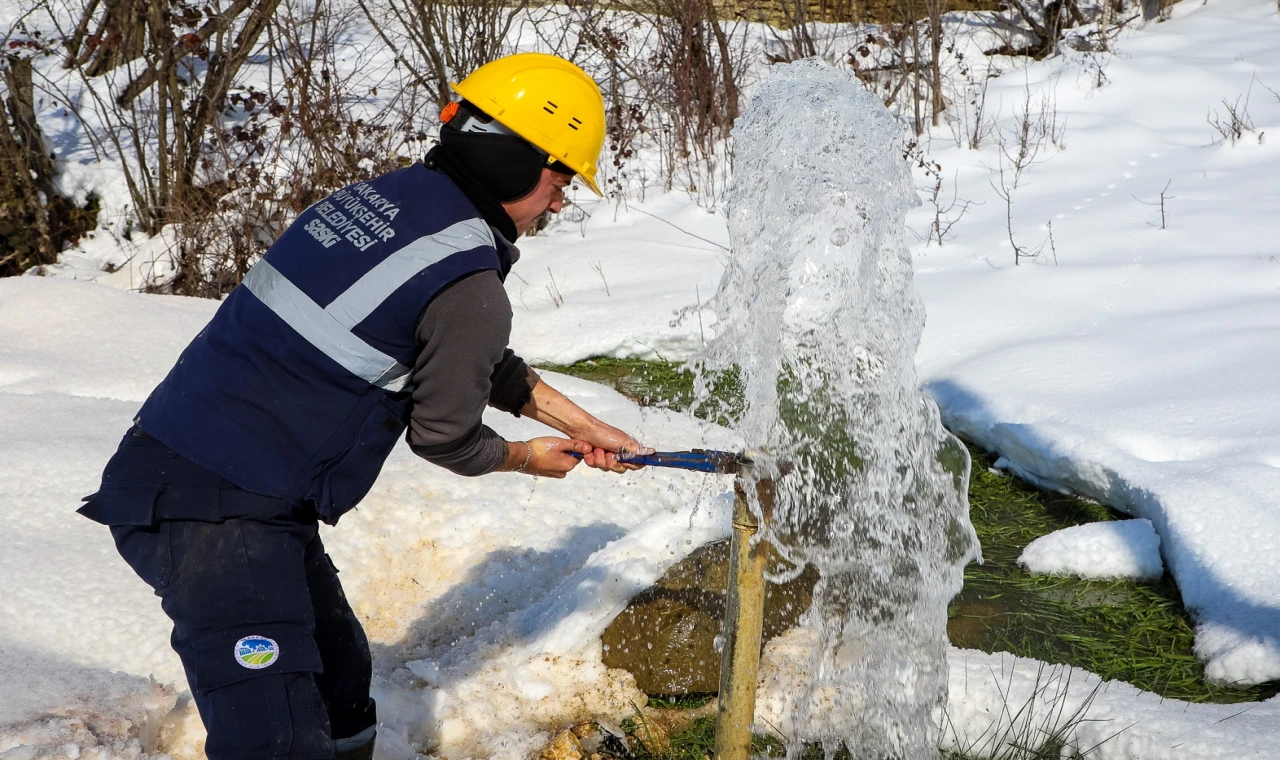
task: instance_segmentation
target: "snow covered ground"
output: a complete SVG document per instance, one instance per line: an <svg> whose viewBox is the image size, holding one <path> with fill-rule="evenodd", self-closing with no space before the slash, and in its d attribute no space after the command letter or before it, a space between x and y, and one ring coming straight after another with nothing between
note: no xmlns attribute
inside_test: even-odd
<svg viewBox="0 0 1280 760"><path fill-rule="evenodd" d="M526 758L538 749L550 730L586 719L623 720L642 697L628 675L601 664L600 634L631 598L687 552L728 532L728 485L714 477L648 471L617 478L584 469L564 481L533 480L509 474L470 481L427 466L402 449L396 451L368 500L324 538L375 648L383 759L415 757L412 747L433 749L448 757ZM18 758L199 758L203 732L189 701L158 602L116 556L107 530L74 514L141 400L216 306L210 301L127 293L101 285L37 278L0 280L0 404L0 460L6 464L0 483L0 574L6 589L0 603L0 756ZM1159 699L1122 684L1105 684L1073 736L1087 749L1126 725L1124 740L1105 743L1097 758L1264 758L1280 737L1280 699L1253 706L1198 706ZM1020 706L1041 693L1026 719L1038 731L1091 695L1097 677L1005 656L952 650L952 747L974 747L1005 733L1002 704ZM676 447L740 445L730 433L669 412L641 409L606 388L554 375L550 380L585 406L642 437ZM807 632L800 630L772 644L762 672L761 717L775 722L805 664L794 660ZM489 421L507 436L531 436L536 424L496 414ZM1044 695L1046 682L1062 686L1060 700Z"/></svg>
<svg viewBox="0 0 1280 760"><path fill-rule="evenodd" d="M1053 736L1063 742L1062 758L1074 751L1093 760L1146 760L1220 758L1224 760L1274 760L1277 756L1276 739L1280 734L1280 698L1253 704L1192 704L1166 699L1119 681L1104 682L1097 676L1077 668L1053 665L1012 655L951 648L949 654L950 684L942 747L973 757L1036 757L1025 750L1040 747ZM812 645L810 629L796 628L768 643L762 660L756 719L785 732L791 731L789 701L801 692L808 677L806 655Z"/></svg>
<svg viewBox="0 0 1280 760"><path fill-rule="evenodd" d="M685 195L674 193L620 207L592 202L592 217L582 224L555 222L551 233L525 239L519 244L524 257L506 285L518 317L513 327L512 344L536 362L565 364L596 356L684 359L693 354L714 331L715 315L709 311L696 309L715 293L728 251L727 220L691 203Z"/></svg>
<svg viewBox="0 0 1280 760"><path fill-rule="evenodd" d="M943 127L925 147L946 179L943 195L973 202L943 245L916 245L917 282L930 312L918 369L950 425L998 451L1021 475L1088 494L1153 522L1166 563L1198 617L1197 652L1217 680L1251 683L1280 677L1280 347L1280 97L1280 22L1272 0L1216 0L1175 6L1172 20L1122 35L1114 58L1061 57L1027 65L1009 61L990 86L989 109L1007 135L1024 103L1040 110L1046 92L1065 131L1020 177L1009 211L996 191L1001 150L990 140L979 150L956 147ZM688 551L726 531L724 482L649 471L617 479L586 471L558 483L500 475L473 482L425 466L400 449L363 507L325 538L375 645L386 747L435 747L448 756L525 757L547 730L587 716L622 718L637 695L627 678L600 664L599 634L628 598ZM212 302L126 293L100 285L25 277L0 282L0 579L0 757L137 757L140 752L198 758L200 735L157 602L115 555L107 531L73 514L143 398L215 307ZM591 219L561 222L521 245L525 256L508 285L518 318L514 346L529 359L558 363L598 355L688 356L714 328L714 315L687 311L712 295L726 253L724 221L675 192L619 209L607 203L583 204ZM1280 701L1248 706L1191 706L1109 683L1093 699L1080 747L1124 730L1091 756L1111 758L1275 758L1280 741ZM953 650L952 699L956 746L978 746L1005 702L1015 705L1046 676L1034 662ZM734 444L727 433L666 412L643 411L608 390L567 378L555 381L583 404L662 448ZM1205 119L1246 93L1253 129L1234 145L1220 143ZM97 278L93 262L125 260L106 234L61 269L68 277ZM786 696L786 666L765 671L761 714ZM1054 233L1038 258L1015 267L1005 216L1018 243L1033 250ZM497 415L492 423L507 435L532 435L532 424ZM908 221L923 236L935 214L926 203ZM1068 695L1089 694L1097 680L1076 671ZM119 289L136 285L137 270L128 266L107 280ZM1167 229L1153 203L1167 185ZM1094 60L1102 60L1107 83L1098 88Z"/></svg>
<svg viewBox="0 0 1280 760"><path fill-rule="evenodd" d="M650 585L670 563L728 531L727 484L720 478L655 471L615 477L584 469L563 482L508 474L468 480L427 465L401 446L389 461L371 495L324 538L374 646L381 677L382 720L420 744L442 747L460 755L524 757L541 735L536 729L602 716L621 722L641 695L623 672L607 672L600 661L599 636L632 596ZM81 496L95 491L101 470L138 406L218 305L212 301L132 294L100 285L39 278L0 279L0 456L5 472L0 481L0 579L0 754L23 744L52 750L87 739L40 727L55 717L111 725L93 746L110 756L129 751L130 741L191 757L198 751L198 723L158 730L185 686L180 664L168 645L168 624L150 591L116 556L108 530L75 514ZM587 408L642 438L676 446L740 447L729 432L671 412L641 409L610 389L558 375L550 381ZM497 413L488 420L507 437L532 438L540 425ZM169 722L192 721L190 710L179 710Z"/></svg>
<svg viewBox="0 0 1280 760"><path fill-rule="evenodd" d="M1014 234L1023 244L1040 244L1051 220L1057 266L1046 248L1034 265L1015 266L1005 227L1006 207L991 187L992 151L934 150L945 172L959 172L959 197L979 202L956 227L954 242L918 251L917 280L929 309L929 326L918 358L921 376L952 428L1003 454L1016 470L1050 486L1065 486L1154 522L1165 560L1198 622L1196 651L1214 680L1250 683L1280 678L1280 391L1274 379L1280 367L1280 142L1280 100L1261 85L1280 91L1280 18L1274 5L1250 0L1221 0L1207 4L1183 3L1174 9L1174 19L1126 37L1104 71L1110 83L1095 90L1068 61L1051 60L1000 77L998 94L1019 104L1020 89L1053 84L1068 147L1027 171L1013 197ZM1205 117L1249 91L1255 129L1236 144L1215 144ZM1159 194L1168 184L1167 229L1160 229Z"/></svg>

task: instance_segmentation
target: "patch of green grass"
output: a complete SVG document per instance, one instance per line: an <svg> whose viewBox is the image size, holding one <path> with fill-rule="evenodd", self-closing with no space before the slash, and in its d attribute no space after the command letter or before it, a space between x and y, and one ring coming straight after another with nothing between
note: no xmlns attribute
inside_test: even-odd
<svg viewBox="0 0 1280 760"><path fill-rule="evenodd" d="M543 365L538 368L569 375L603 384L634 400L643 406L654 406L692 412L695 416L725 424L741 412L744 402L737 372L725 373L709 385L707 397L702 404L698 404L695 389L695 373L684 364L675 362L628 359L594 358L570 365Z"/></svg>
<svg viewBox="0 0 1280 760"><path fill-rule="evenodd" d="M713 755L715 734L715 718L704 718L694 722L689 728L671 737L671 751L664 760L704 760L704 757ZM642 753L637 757L645 757Z"/></svg>
<svg viewBox="0 0 1280 760"><path fill-rule="evenodd" d="M1119 679L1166 697L1192 701L1230 702L1264 700L1278 692L1277 682L1238 689L1206 682L1202 663L1193 655L1194 630L1175 583L1168 574L1156 582L1089 581L1076 578L1031 575L1017 565L1017 558L1030 541L1064 527L1127 517L1094 502L1072 496L1045 492L1012 476L991 471L993 456L970 446L973 463L969 493L971 519L983 547L985 564L967 567L964 588L949 609L948 635L954 645L988 651L1006 651L1048 662L1078 666L1107 679Z"/></svg>
<svg viewBox="0 0 1280 760"><path fill-rule="evenodd" d="M649 695L647 706L656 709L667 709L690 710L700 708L717 698L716 693L706 694L673 695Z"/></svg>
<svg viewBox="0 0 1280 760"><path fill-rule="evenodd" d="M1261 700L1280 692L1280 682L1240 689L1206 683L1202 666L1192 652L1194 631L1176 586L1168 575L1152 584L1127 581L1089 581L1073 578L1032 576L1015 563L1029 542L1060 528L1123 517L1104 506L1078 497L1046 492L1007 474L991 472L994 456L970 446L973 465L969 488L970 516L982 544L985 564L966 568L964 589L950 607L948 633L954 645L991 652L1004 651L1050 663L1078 666L1108 679L1118 679L1167 697L1193 701L1231 702ZM641 403L688 410L694 399L694 374L676 363L635 360L599 359L547 369L604 383ZM693 410L701 417L721 420L742 410L741 387L732 375L710 388L716 405Z"/></svg>
<svg viewBox="0 0 1280 760"><path fill-rule="evenodd" d="M633 742L633 757L637 760L704 760L714 756L715 736L715 719L709 717L696 720L687 728L671 736L669 752L657 754L648 750L638 742ZM752 756L783 757L786 753L785 746L781 740L771 735L754 734L752 738L751 749ZM623 726L633 731L636 727Z"/></svg>

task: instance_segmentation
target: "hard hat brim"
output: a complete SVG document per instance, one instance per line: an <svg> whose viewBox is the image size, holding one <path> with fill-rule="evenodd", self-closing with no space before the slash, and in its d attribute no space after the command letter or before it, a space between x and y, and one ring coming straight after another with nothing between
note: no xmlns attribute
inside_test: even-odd
<svg viewBox="0 0 1280 760"><path fill-rule="evenodd" d="M575 175L582 180L592 191L597 197L603 198L604 194L593 179L582 174Z"/></svg>

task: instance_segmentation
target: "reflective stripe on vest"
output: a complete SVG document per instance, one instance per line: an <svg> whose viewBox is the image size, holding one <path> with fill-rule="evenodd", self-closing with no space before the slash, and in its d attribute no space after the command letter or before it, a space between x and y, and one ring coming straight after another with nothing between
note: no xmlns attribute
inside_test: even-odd
<svg viewBox="0 0 1280 760"><path fill-rule="evenodd" d="M392 254L371 269L323 309L265 259L258 262L244 278L243 283L252 294L308 342L342 367L373 385L391 392L402 391L409 381L411 369L351 333L351 328L362 321L393 293L424 269L455 253L494 244L491 230L481 219L470 219L455 224L435 234L415 240Z"/></svg>

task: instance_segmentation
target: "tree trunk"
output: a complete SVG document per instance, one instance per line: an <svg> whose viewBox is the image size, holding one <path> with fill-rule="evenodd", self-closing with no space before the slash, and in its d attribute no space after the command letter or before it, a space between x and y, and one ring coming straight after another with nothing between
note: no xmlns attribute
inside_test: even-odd
<svg viewBox="0 0 1280 760"><path fill-rule="evenodd" d="M0 102L4 103L0 111L0 276L19 275L34 267L55 263L62 243L66 241L74 242L97 222L98 202L92 197L83 209L55 193L53 181L55 165L36 119L31 60L14 57L0 58Z"/></svg>
<svg viewBox="0 0 1280 760"><path fill-rule="evenodd" d="M717 17L714 4L708 3L708 22L716 41L719 57L724 100L723 107L725 122L722 126L723 136L727 137L739 115L739 95L728 38Z"/></svg>
<svg viewBox="0 0 1280 760"><path fill-rule="evenodd" d="M928 15L930 50L930 79L932 110L932 127L939 127L941 114L945 107L943 88L943 77L941 69L941 55L943 44L943 34L942 17L945 11L946 0L928 0L926 6Z"/></svg>
<svg viewBox="0 0 1280 760"><path fill-rule="evenodd" d="M48 154L36 120L33 96L32 66L30 59L11 57L5 61L3 72L5 115L0 120L0 276L20 274L31 267L55 262L57 253L50 235L49 217L45 207L52 192L53 162Z"/></svg>
<svg viewBox="0 0 1280 760"><path fill-rule="evenodd" d="M185 140L186 152L180 171L179 180L183 187L193 187L199 155L199 148L205 129L213 124L224 105L228 93L235 77L254 48L280 3L280 0L260 0L252 10L230 48L218 55L211 57L203 86L192 111L188 115Z"/></svg>
<svg viewBox="0 0 1280 760"><path fill-rule="evenodd" d="M105 11L92 36L84 37L82 31L91 25L91 19L99 7L99 2L90 2L86 7L72 40L73 46L68 52L68 62L75 62L84 66L86 74L91 77L102 75L123 64L142 56L146 50L147 34L147 22L149 0L104 0Z"/></svg>

